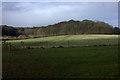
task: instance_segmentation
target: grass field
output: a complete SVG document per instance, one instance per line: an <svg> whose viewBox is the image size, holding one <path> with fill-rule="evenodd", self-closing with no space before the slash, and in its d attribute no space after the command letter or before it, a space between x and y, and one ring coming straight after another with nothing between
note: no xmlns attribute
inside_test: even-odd
<svg viewBox="0 0 120 80"><path fill-rule="evenodd" d="M4 52L3 57L3 78L113 78L117 76L118 74L118 46L102 46L100 47L89 47L71 48L59 48L35 49L26 49L19 51L15 51L11 53L7 52Z"/></svg>
<svg viewBox="0 0 120 80"><path fill-rule="evenodd" d="M118 44L118 35L68 35L64 36L54 36L50 37L38 38L29 39L21 40L12 40L8 41L8 42L17 47L26 46L37 46L46 47L61 46L67 47L70 46L68 47L75 46L87 46L104 44L109 45L114 45ZM22 44L21 43L22 40L24 43L24 45Z"/></svg>
<svg viewBox="0 0 120 80"><path fill-rule="evenodd" d="M69 40L69 45L74 46L72 45L82 46L89 45L85 47L79 47L59 48L38 48L32 49L22 48L9 52L9 50L7 48L3 50L3 78L113 78L118 76L118 50L119 46L117 45L118 43L118 36L116 35L70 35L68 36L59 36L40 38L31 39L21 40L16 40L6 41L8 42L17 47L18 47L22 46L21 41L25 42L25 44L23 45L29 46L33 45L34 46L39 45L40 47L40 42L46 42L46 41L50 44L46 46L58 46L62 45L63 46L67 46ZM101 44L107 44L110 46L90 46L93 45L99 45Z"/></svg>

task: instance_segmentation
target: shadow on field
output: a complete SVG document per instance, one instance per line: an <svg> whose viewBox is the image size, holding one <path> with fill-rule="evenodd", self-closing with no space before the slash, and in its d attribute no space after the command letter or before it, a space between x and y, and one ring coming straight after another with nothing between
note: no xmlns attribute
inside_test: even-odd
<svg viewBox="0 0 120 80"><path fill-rule="evenodd" d="M92 47L85 47L67 48L47 48L43 49L39 48L35 49L25 49L15 50L10 53L7 51L3 52L3 78L115 78L118 74L118 46L102 46L96 47L90 46ZM18 53L20 54L18 56L17 52ZM31 54L26 54L29 53ZM11 54L12 52L13 54ZM16 54L14 54L15 52Z"/></svg>

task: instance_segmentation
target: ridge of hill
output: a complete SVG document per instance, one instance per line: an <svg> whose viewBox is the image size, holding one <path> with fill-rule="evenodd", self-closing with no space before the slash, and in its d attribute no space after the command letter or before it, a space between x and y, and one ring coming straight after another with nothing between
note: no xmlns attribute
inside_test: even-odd
<svg viewBox="0 0 120 80"><path fill-rule="evenodd" d="M68 21L60 22L56 24L52 25L45 26L39 27L15 27L4 25L2 25L2 35L5 36L5 35L8 36L18 36L22 34L23 36L23 34L26 35L34 35L45 36L49 36L64 35L69 35L84 34L118 34L120 33L120 29L118 27L114 27L104 22L98 21L86 20L80 21L70 20Z"/></svg>

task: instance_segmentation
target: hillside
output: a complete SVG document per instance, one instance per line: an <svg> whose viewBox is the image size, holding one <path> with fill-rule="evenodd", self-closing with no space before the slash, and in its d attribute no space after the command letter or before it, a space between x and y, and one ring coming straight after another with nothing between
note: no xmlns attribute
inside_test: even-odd
<svg viewBox="0 0 120 80"><path fill-rule="evenodd" d="M14 30L9 29L8 31L8 28L4 27L5 25L3 27L3 36L5 35L9 36L10 34L8 34L9 32L14 33L11 31L15 31L13 32L17 34L15 35L11 35L12 36L21 35L19 34L32 35L47 36L63 35L69 35L84 34L116 34L120 33L120 29L117 27L113 27L110 25L104 22L96 21L87 20L79 21L69 20L71 21L66 21L62 22L52 25L45 26L39 27L29 27L25 28L27 27L23 27L19 28L21 27L14 28ZM16 31L18 32L15 32Z"/></svg>
<svg viewBox="0 0 120 80"><path fill-rule="evenodd" d="M2 36L17 36L21 34L19 34L17 29L11 26L3 25L1 26L0 25L0 29L2 27Z"/></svg>
<svg viewBox="0 0 120 80"><path fill-rule="evenodd" d="M86 45L90 46L93 45L91 46L96 45L104 45L102 44L109 45L117 45L118 43L118 35L65 35L61 36L53 36L49 37L37 38L28 39L20 40L10 40L6 42L13 44L11 45L13 45L17 47L19 47L23 46L23 44L21 44L21 40L23 43L24 41L24 46L28 46L41 47L49 47L58 46L56 47L61 46L65 47L70 46L68 47L75 46L88 46Z"/></svg>

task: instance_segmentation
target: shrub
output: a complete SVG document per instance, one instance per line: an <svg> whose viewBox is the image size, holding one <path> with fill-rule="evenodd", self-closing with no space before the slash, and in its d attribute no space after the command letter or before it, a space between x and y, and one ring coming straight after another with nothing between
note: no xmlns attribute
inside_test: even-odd
<svg viewBox="0 0 120 80"><path fill-rule="evenodd" d="M92 45L96 47L97 46L99 45Z"/></svg>
<svg viewBox="0 0 120 80"><path fill-rule="evenodd" d="M28 49L31 49L30 46L25 47Z"/></svg>
<svg viewBox="0 0 120 80"><path fill-rule="evenodd" d="M65 48L62 46L58 46L58 48Z"/></svg>
<svg viewBox="0 0 120 80"><path fill-rule="evenodd" d="M103 45L98 45L101 46Z"/></svg>
<svg viewBox="0 0 120 80"><path fill-rule="evenodd" d="M41 49L46 49L43 47L41 47Z"/></svg>
<svg viewBox="0 0 120 80"><path fill-rule="evenodd" d="M54 45L52 48L56 48Z"/></svg>
<svg viewBox="0 0 120 80"><path fill-rule="evenodd" d="M33 48L30 46L26 47L28 49L35 49Z"/></svg>
<svg viewBox="0 0 120 80"><path fill-rule="evenodd" d="M103 46L108 46L105 44L103 44Z"/></svg>

